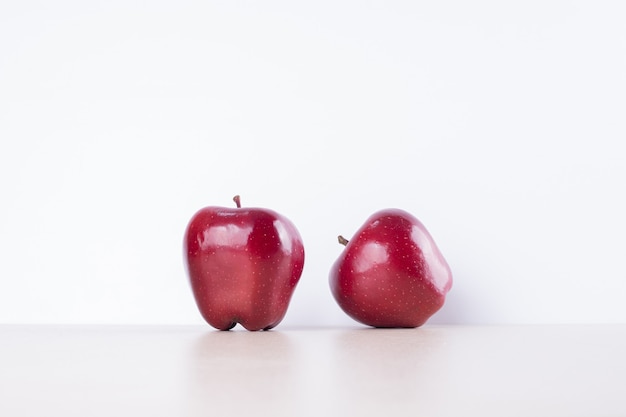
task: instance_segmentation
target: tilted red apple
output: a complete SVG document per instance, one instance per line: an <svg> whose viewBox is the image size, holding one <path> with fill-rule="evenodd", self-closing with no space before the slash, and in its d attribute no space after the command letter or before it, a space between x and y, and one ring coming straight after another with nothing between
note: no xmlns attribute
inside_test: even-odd
<svg viewBox="0 0 626 417"><path fill-rule="evenodd" d="M340 243L347 245L331 269L329 277L331 291L338 304L350 317L364 324L375 327L419 327L443 306L446 295L452 284L452 275L449 266L429 233L421 222L411 214L397 209L386 209L373 214L356 233L350 242L339 236Z"/></svg>
<svg viewBox="0 0 626 417"><path fill-rule="evenodd" d="M284 318L293 293L302 273L304 262L304 250L301 238L295 226L285 217L269 209L255 208L241 208L239 196L233 198L238 208L207 207L198 211L189 222L184 236L184 250L187 270L193 294L198 308L204 319L212 326L221 330L229 330L238 323L249 331L268 330L276 326Z"/></svg>

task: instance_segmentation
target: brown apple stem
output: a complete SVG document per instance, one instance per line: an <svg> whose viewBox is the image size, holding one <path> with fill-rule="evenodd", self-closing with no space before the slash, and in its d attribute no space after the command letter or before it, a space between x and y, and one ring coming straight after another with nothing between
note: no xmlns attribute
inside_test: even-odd
<svg viewBox="0 0 626 417"><path fill-rule="evenodd" d="M344 246L346 246L347 245L349 241L342 236L340 234L338 237L338 242Z"/></svg>
<svg viewBox="0 0 626 417"><path fill-rule="evenodd" d="M241 196L237 195L233 197L233 201L235 202L237 208L241 208L241 204L240 197Z"/></svg>

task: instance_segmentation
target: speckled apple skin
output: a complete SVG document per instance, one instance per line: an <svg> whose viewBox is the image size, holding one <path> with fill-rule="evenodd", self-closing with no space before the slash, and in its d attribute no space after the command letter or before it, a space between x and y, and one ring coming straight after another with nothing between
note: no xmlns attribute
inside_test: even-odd
<svg viewBox="0 0 626 417"><path fill-rule="evenodd" d="M356 233L348 243L331 269L329 279L332 294L339 305L350 317L363 324L375 327L414 328L422 325L443 306L446 296L452 285L452 274L448 264L429 233L421 222L411 214L399 209L386 209L373 214Z"/></svg>
<svg viewBox="0 0 626 417"><path fill-rule="evenodd" d="M285 315L293 293L302 273L304 262L304 250L301 237L295 226L285 217L269 209L206 207L197 212L188 223L184 239L185 262L193 294L198 308L206 322L217 329L227 330L239 323L249 331L268 330L278 325Z"/></svg>

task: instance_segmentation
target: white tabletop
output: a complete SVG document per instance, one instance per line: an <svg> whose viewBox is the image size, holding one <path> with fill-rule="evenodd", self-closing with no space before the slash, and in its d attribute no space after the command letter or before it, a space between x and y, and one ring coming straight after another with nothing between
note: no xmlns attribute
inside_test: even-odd
<svg viewBox="0 0 626 417"><path fill-rule="evenodd" d="M418 329L320 328L278 328L272 331L251 333L243 330L220 332L204 326L43 326L1 325L0 330L0 416L297 416L526 416L626 416L626 325L546 326L427 326Z"/></svg>

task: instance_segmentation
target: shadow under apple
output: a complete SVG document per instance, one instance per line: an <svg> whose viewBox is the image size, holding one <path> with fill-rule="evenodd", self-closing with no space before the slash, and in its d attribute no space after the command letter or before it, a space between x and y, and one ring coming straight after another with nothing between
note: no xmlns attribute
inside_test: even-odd
<svg viewBox="0 0 626 417"><path fill-rule="evenodd" d="M409 410L417 412L426 412L433 411L419 408L420 403L433 404L433 398L445 399L445 381L427 380L422 375L439 375L444 380L449 373L445 369L432 369L446 362L441 359L446 353L447 335L436 326L424 326L413 329L385 329L364 327L360 329L347 330L336 334L331 351L332 366L338 369L337 379L331 381L334 387L331 391L340 393L342 397L335 400L347 414L358 405L358 409L368 409L372 414L390 415L405 414ZM428 401L420 401L420 398L428 398Z"/></svg>
<svg viewBox="0 0 626 417"><path fill-rule="evenodd" d="M288 335L277 331L252 332L237 329L229 331L207 331L192 344L187 368L189 372L188 403L192 415L246 415L256 415L260 406L267 415L288 413L289 402L281 401L281 398L292 395L297 389L293 344Z"/></svg>

